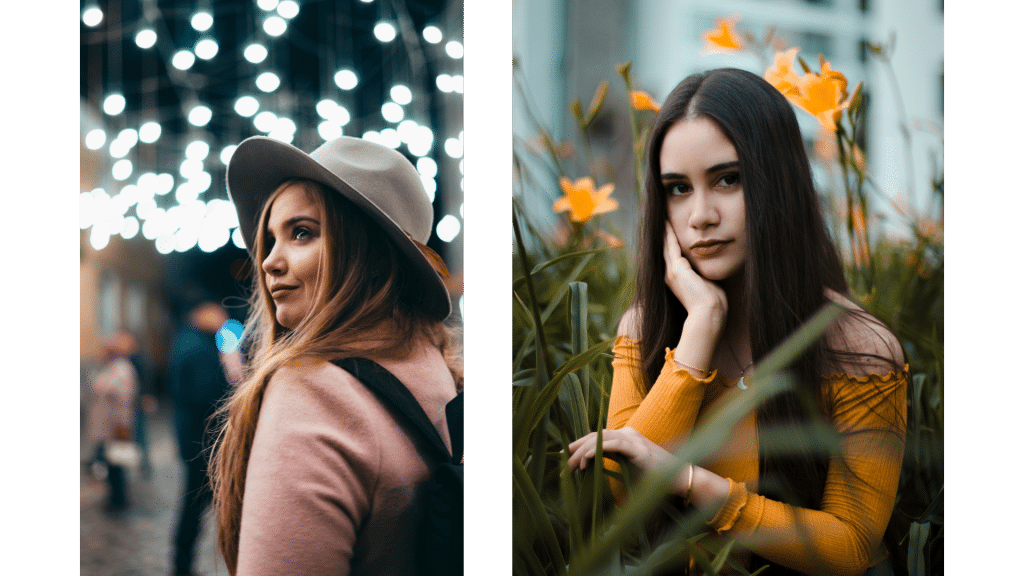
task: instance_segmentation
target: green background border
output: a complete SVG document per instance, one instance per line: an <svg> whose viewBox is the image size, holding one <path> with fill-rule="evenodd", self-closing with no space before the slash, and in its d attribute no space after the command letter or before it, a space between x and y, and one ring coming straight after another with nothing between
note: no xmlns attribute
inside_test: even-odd
<svg viewBox="0 0 1024 576"><path fill-rule="evenodd" d="M511 250L512 165L512 4L510 0L466 0L466 140L466 303L466 387L468 391L466 417L466 574L508 574L512 568L512 447L511 380L509 370L512 323L509 288L513 276L508 257Z"/></svg>

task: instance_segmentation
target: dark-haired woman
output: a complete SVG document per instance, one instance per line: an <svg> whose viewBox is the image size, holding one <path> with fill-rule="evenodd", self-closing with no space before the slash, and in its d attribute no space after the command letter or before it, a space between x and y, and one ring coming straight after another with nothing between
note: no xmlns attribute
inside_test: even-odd
<svg viewBox="0 0 1024 576"><path fill-rule="evenodd" d="M331 361L359 356L377 362L407 387L449 449L451 445L444 408L461 387L461 365L450 329L442 323L451 310L449 296L439 274L444 264L426 245L434 213L416 170L399 152L363 140L345 137L326 143L310 154L269 138L255 137L240 143L228 165L228 186L255 269L248 334L251 340L247 373L225 408L223 428L214 458L213 478L221 550L232 575L413 574L416 570L417 522L423 512L421 489L433 464L384 402L357 378Z"/></svg>
<svg viewBox="0 0 1024 576"><path fill-rule="evenodd" d="M895 501L904 444L907 375L902 350L892 332L849 299L842 264L824 223L794 112L784 97L762 78L741 70L723 69L688 77L671 92L655 121L650 141L640 242L636 301L620 322L613 364L614 376L603 448L646 471L675 458L672 453L715 406L755 385L756 364L829 301L847 309L835 324L788 367L799 390L777 396L745 416L719 451L703 461L684 465L672 490L691 505L706 510L713 531L738 540L744 549L737 557L753 569L770 562L774 573L857 575L887 569L883 539ZM807 451L789 457L762 449L758 438L780 428L793 430L821 416L840 434L840 452L829 457ZM570 444L569 468L584 468L596 453L596 433ZM802 408L800 393L812 394L817 414Z"/></svg>

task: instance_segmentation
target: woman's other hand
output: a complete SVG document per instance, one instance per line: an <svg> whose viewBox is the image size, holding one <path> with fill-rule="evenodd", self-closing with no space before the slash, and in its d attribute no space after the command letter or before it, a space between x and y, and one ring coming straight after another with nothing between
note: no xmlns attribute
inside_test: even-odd
<svg viewBox="0 0 1024 576"><path fill-rule="evenodd" d="M676 456L629 426L621 429L604 429L602 433L602 449L606 457L613 454L620 455L643 474L668 465L677 461ZM716 511L725 502L730 488L728 480L706 469L695 465L682 467L673 479L669 489L670 493L683 497L689 496L692 504L697 507ZM586 469L588 463L596 457L597 433L593 432L569 444L570 455L566 466L570 472L580 469Z"/></svg>
<svg viewBox="0 0 1024 576"><path fill-rule="evenodd" d="M605 429L602 433L602 449L606 457L612 454L620 455L643 474L676 461L676 457L659 445L653 442L631 427L625 427L620 429ZM570 472L578 469L583 470L595 459L597 447L597 433L593 432L574 441L568 447L570 453L567 464ZM686 492L687 472L685 468L674 481L672 487L672 492L681 495Z"/></svg>

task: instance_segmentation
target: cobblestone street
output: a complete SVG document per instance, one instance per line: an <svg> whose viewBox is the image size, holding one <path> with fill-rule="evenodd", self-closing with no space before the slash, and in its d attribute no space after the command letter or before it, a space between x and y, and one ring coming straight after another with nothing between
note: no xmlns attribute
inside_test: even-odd
<svg viewBox="0 0 1024 576"><path fill-rule="evenodd" d="M163 576L171 573L170 562L173 530L175 526L183 480L183 466L178 456L169 407L163 405L158 412L150 415L148 426L152 472L147 478L140 470L129 473L129 509L111 514L104 507L107 490L106 482L93 476L85 465L81 466L80 533L81 557L81 576ZM208 516L204 522L204 531L197 545L195 571L210 576L228 574L217 550L212 517ZM88 448L82 443L82 462L89 459Z"/></svg>

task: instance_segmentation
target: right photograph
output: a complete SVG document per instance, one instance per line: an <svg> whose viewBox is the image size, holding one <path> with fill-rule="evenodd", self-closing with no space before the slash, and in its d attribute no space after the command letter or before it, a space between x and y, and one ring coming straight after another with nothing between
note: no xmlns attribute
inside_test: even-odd
<svg viewBox="0 0 1024 576"><path fill-rule="evenodd" d="M943 575L944 293L944 6L936 0L764 0L759 2L519 0L513 3L513 298L512 307L513 573L520 575Z"/></svg>

